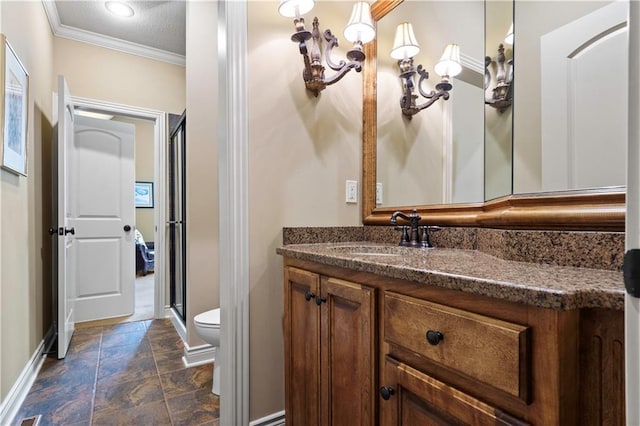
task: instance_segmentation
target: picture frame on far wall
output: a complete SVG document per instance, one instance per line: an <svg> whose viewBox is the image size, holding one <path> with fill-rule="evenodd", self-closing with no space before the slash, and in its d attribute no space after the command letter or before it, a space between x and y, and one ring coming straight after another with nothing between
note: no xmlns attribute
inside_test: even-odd
<svg viewBox="0 0 640 426"><path fill-rule="evenodd" d="M27 176L27 144L28 110L29 74L4 35L0 33L0 56L2 63L0 70L0 117L1 125L0 162L1 167L19 175Z"/></svg>
<svg viewBox="0 0 640 426"><path fill-rule="evenodd" d="M153 182L143 181L136 181L135 186L135 196L134 194L135 206L137 208L154 208L153 186Z"/></svg>

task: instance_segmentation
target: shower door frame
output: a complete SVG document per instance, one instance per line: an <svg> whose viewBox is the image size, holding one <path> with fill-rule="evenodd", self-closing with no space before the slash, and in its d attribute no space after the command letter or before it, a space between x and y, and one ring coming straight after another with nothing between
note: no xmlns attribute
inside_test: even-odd
<svg viewBox="0 0 640 426"><path fill-rule="evenodd" d="M168 249L169 271L170 307L185 325L187 316L186 295L186 163L186 110L180 117L168 140L168 201L167 221L168 229ZM177 288L179 284L182 296L181 307L177 306ZM176 141L175 136L179 134L183 136ZM180 230L178 237L175 233ZM175 190L179 184L179 191ZM174 180L178 178L177 184Z"/></svg>

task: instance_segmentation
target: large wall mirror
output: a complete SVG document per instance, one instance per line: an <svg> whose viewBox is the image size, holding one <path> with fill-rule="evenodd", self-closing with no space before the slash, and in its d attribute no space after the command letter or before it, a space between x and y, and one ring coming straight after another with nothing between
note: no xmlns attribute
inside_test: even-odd
<svg viewBox="0 0 640 426"><path fill-rule="evenodd" d="M363 223L368 224L387 224L392 211L417 208L426 222L446 226L476 226L539 229L623 230L626 147L626 90L616 90L617 96L610 96L612 72L618 88L627 85L626 2L564 1L445 1L377 0L372 6L372 14L377 22L377 42L366 45L367 61L364 68L363 187ZM409 119L400 114L401 86L397 64L389 57L397 24L406 21L412 22L421 51L414 59L430 72L429 84L435 86L440 79L432 69L446 43L459 43L464 71L453 80L450 100L440 100ZM504 53L507 79L514 79L509 90L513 103L490 105L491 89L496 86L497 58ZM508 44L503 40L512 29L516 36Z"/></svg>
<svg viewBox="0 0 640 426"><path fill-rule="evenodd" d="M627 100L628 72L627 23L628 3L623 1L515 1L516 36L515 61L518 72L516 79L517 98L514 105L514 193L523 193L601 188L625 185L628 104ZM615 96L610 95L612 78L615 82Z"/></svg>
<svg viewBox="0 0 640 426"><path fill-rule="evenodd" d="M514 47L513 21L514 3L510 1L488 1L482 2L484 9L484 45L486 62L485 75L484 133L484 201L512 194L513 190L512 180L513 166L513 96L515 81L514 63L513 59Z"/></svg>
<svg viewBox="0 0 640 426"><path fill-rule="evenodd" d="M377 167L378 206L394 206L412 204L441 204L484 201L483 129L484 125L482 105L484 101L483 77L484 43L484 2L477 1L406 1L400 4L379 21L377 27ZM449 42L460 46L462 72L455 78L449 100L441 99L411 117L404 116L399 105L403 90L398 61L391 57L397 27L406 22L411 24L420 50L413 58L415 67L422 64L430 76L422 85L427 92L433 91L441 78L433 69ZM429 101L416 93L418 106ZM451 17L455 17L456 25L451 25Z"/></svg>

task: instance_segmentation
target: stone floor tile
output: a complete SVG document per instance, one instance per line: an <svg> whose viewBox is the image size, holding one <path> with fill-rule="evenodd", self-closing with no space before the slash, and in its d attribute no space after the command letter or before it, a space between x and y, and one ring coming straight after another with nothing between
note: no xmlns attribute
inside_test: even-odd
<svg viewBox="0 0 640 426"><path fill-rule="evenodd" d="M212 375L213 371L212 364L205 365L167 373L161 375L160 378L164 392L167 398L175 396L200 389L212 388Z"/></svg>
<svg viewBox="0 0 640 426"><path fill-rule="evenodd" d="M94 411L110 410L110 411L126 409L158 401L162 401L164 397L160 383L157 376L140 380L136 380L127 382L113 381L97 381Z"/></svg>

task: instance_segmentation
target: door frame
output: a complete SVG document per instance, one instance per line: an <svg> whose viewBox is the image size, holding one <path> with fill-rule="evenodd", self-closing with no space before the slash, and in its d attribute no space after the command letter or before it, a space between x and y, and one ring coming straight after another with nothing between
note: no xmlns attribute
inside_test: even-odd
<svg viewBox="0 0 640 426"><path fill-rule="evenodd" d="M629 69L628 75L629 87L628 106L628 132L626 221L625 250L640 249L640 172L638 162L640 155L640 125L636 119L640 113L640 102L638 98L640 91L640 42L638 38L640 31L640 3L633 1L629 1L628 29ZM640 299L626 292L625 297L625 370L626 420L627 424L640 424L640 407L635 403L640 396L640 369L637 362L640 355Z"/></svg>
<svg viewBox="0 0 640 426"><path fill-rule="evenodd" d="M250 299L249 223L248 158L249 147L247 81L247 1L222 0L218 2L217 8L218 78L218 173L219 205L226 208L219 208L219 247L225 247L219 253L219 285L221 316L221 336L218 352L221 361L220 424L250 425L249 397L250 353L249 323Z"/></svg>
<svg viewBox="0 0 640 426"><path fill-rule="evenodd" d="M166 318L165 297L165 289L163 285L165 281L165 209L166 167L165 162L166 154L167 122L166 113L163 111L74 96L70 96L74 106L89 110L140 119L146 119L154 122L154 244L155 250L154 265L154 318Z"/></svg>

